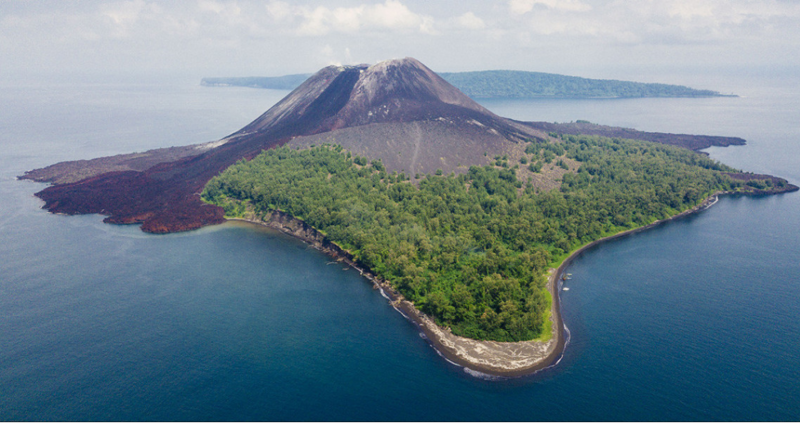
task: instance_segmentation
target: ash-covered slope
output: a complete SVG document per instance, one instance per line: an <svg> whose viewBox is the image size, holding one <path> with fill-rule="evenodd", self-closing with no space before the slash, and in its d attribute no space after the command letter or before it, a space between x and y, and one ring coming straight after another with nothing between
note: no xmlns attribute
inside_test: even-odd
<svg viewBox="0 0 800 423"><path fill-rule="evenodd" d="M461 93L416 60L407 58L380 63L374 66L328 67L318 72L285 98L243 129L220 141L184 151L178 156L166 157L156 150L147 152L152 167L129 162L140 155L118 156L112 160L114 167L108 167L108 159L60 164L26 173L22 178L44 181L71 181L49 187L36 194L45 201L45 208L53 212L69 214L102 213L110 223L141 223L144 231L162 233L188 230L224 221L221 208L203 204L197 195L208 180L238 160L252 158L263 150L290 142L299 145L326 137L371 158L391 157L386 160L388 168L431 172L433 166L449 171L488 160L483 154L493 155L523 139L540 136L541 132L496 116Z"/></svg>
<svg viewBox="0 0 800 423"><path fill-rule="evenodd" d="M380 62L374 66L330 67L313 76L278 104L234 136L283 128L287 125L298 125L289 144L300 147L327 142L339 144L360 155L383 161L388 170L411 173L431 173L441 168L444 172L465 171L469 165L486 163L493 155L506 153L521 140L546 137L543 132L497 116L465 95L414 58Z"/></svg>
<svg viewBox="0 0 800 423"><path fill-rule="evenodd" d="M28 172L20 178L55 184L35 194L46 202L44 207L52 212L68 214L100 213L107 215L106 221L112 223L141 223L144 231L162 233L189 230L224 221L221 208L203 204L198 195L209 179L240 159L250 159L264 150L288 143L300 147L327 142L339 144L360 155L382 160L388 170L404 171L409 174L434 172L439 168L446 173L466 171L470 165L487 164L494 155L519 153L521 140L546 139L545 131L571 132L558 128L513 121L497 116L479 105L415 59L407 58L383 62L370 66L330 66L321 70L258 118L237 132L216 142L82 161L65 162ZM666 143L684 135L640 133L636 131L624 134ZM701 140L712 145L728 145L714 137Z"/></svg>
<svg viewBox="0 0 800 423"><path fill-rule="evenodd" d="M328 66L308 79L295 90L257 119L232 136L239 136L261 132L278 130L290 132L294 135L312 135L339 129L373 124L430 121L452 119L465 122L474 121L494 130L511 140L523 139L539 132L497 116L462 93L413 57L382 62L372 66Z"/></svg>

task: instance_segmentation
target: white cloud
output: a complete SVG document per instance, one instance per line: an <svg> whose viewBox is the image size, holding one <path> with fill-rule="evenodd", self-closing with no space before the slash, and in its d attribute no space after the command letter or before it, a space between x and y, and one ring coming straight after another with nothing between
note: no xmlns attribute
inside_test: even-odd
<svg viewBox="0 0 800 423"><path fill-rule="evenodd" d="M455 19L456 23L461 27L467 29L475 30L484 29L486 26L485 22L480 18L470 11L463 14Z"/></svg>
<svg viewBox="0 0 800 423"><path fill-rule="evenodd" d="M234 2L223 3L211 0L198 1L199 10L203 12L210 12L226 18L235 18L241 15L242 9Z"/></svg>
<svg viewBox="0 0 800 423"><path fill-rule="evenodd" d="M551 9L567 11L580 12L588 11L592 9L591 6L578 0L509 0L509 7L512 12L516 14L524 14L533 10L535 6L539 5L547 9Z"/></svg>
<svg viewBox="0 0 800 423"><path fill-rule="evenodd" d="M492 3L478 0L442 3L425 0L201 0L178 2L162 0L124 0L0 2L0 76L5 69L61 69L65 67L116 69L180 68L192 71L199 69L238 69L249 74L280 74L265 69L287 68L287 72L310 71L331 62L354 63L353 59L371 63L380 58L413 56L441 70L496 66L525 68L515 63L555 60L571 64L580 61L636 62L644 55L665 63L725 60L746 63L773 61L800 63L800 56L791 54L800 48L800 2L792 0L507 0Z"/></svg>
<svg viewBox="0 0 800 423"><path fill-rule="evenodd" d="M623 0L604 1L592 0L509 0L508 5L516 24L509 26L518 31L547 36L585 37L589 40L629 44L701 44L745 37L761 36L769 30L774 21L800 18L800 4L776 0L639 0L635 1ZM588 11L593 13L574 13Z"/></svg>
<svg viewBox="0 0 800 423"><path fill-rule="evenodd" d="M277 1L273 1L266 5L267 13L275 20L280 20L287 19L291 16L292 12L292 7L288 3Z"/></svg>
<svg viewBox="0 0 800 423"><path fill-rule="evenodd" d="M343 53L337 52L330 44L326 44L321 48L319 49L321 57L318 61L327 65L333 65L337 66L346 65L351 65L356 64L349 48L344 48Z"/></svg>
<svg viewBox="0 0 800 423"><path fill-rule="evenodd" d="M297 34L315 36L333 33L353 33L364 30L387 30L414 31L427 34L432 34L436 32L433 17L416 13L412 11L398 0L387 0L383 3L373 4L363 4L358 6L330 8L326 6L295 6L285 2L274 1L267 5L268 13L277 21L297 23L296 30Z"/></svg>
<svg viewBox="0 0 800 423"><path fill-rule="evenodd" d="M398 1L394 0L388 0L383 4L379 4L372 6L361 6L365 9L363 14L366 25L371 26L394 29L407 28L422 27L424 17L413 12L409 8Z"/></svg>
<svg viewBox="0 0 800 423"><path fill-rule="evenodd" d="M131 28L136 25L142 12L146 5L142 0L136 1L128 1L117 4L107 4L102 7L102 16L111 24L114 29L114 36L128 36Z"/></svg>

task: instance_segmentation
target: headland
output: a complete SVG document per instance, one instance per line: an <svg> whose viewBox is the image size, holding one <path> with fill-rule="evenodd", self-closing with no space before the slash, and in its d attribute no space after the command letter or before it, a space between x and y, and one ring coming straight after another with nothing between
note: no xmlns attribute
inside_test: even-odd
<svg viewBox="0 0 800 423"><path fill-rule="evenodd" d="M301 240L336 260L357 270L389 301L392 306L418 328L433 348L444 358L454 364L470 370L472 374L503 378L509 378L529 376L558 363L570 338L569 330L564 324L561 313L561 290L566 270L574 260L587 251L601 244L647 230L671 221L703 211L716 204L720 196L740 193L718 191L708 196L696 206L666 219L659 220L647 225L614 234L589 243L573 251L554 269L549 269L547 287L552 297L549 320L552 333L547 341L502 342L474 340L452 334L448 328L437 325L432 318L419 310L387 281L382 280L363 264L356 261L352 255L305 222L283 212L274 210L260 218L250 212L246 218L233 218L227 219L268 227ZM796 191L796 187L782 192Z"/></svg>
<svg viewBox="0 0 800 423"><path fill-rule="evenodd" d="M443 187L462 196L444 195L450 200L474 201L477 211L505 210L494 219L475 220L467 235L483 241L469 250L475 260L458 264L470 271L483 266L482 274L457 273L449 279L431 276L429 282L447 281L460 284L472 276L472 285L482 302L471 317L485 326L472 331L456 326L467 319L447 317L450 291L441 287L431 299L418 293L422 277L400 284L396 276L420 275L417 264L395 258L404 273L384 273L384 281L363 262L380 263L380 256L356 258L306 222L272 208L285 202L266 199L267 189L252 197L262 207L244 220L275 228L307 242L362 272L402 314L417 325L436 350L449 361L486 375L508 377L528 375L559 361L569 336L560 314L560 281L565 268L587 248L706 208L717 198L718 192L699 202L704 193L735 186L753 194L770 194L798 189L780 178L741 173L689 151L622 139L632 138L696 150L707 146L744 144L742 139L642 132L578 122L565 128L503 119L479 105L416 60L409 58L366 66L324 68L257 119L235 133L215 142L84 161L66 162L26 173L21 177L54 184L36 194L52 213L76 214L97 213L108 216L104 222L121 224L140 223L143 231L157 233L185 231L225 221L223 207L203 202L200 194L233 165L257 162L253 158L274 154L328 154L329 162L263 173L253 181L265 181L267 175L280 175L286 180L314 183L291 198L324 201L310 210L323 217L329 215L332 174L345 168L383 193L393 190L394 202L423 190L421 177L431 176L425 195L436 195L444 207L429 211L470 217L469 210L448 206L434 188ZM595 181L621 180L615 187L630 190L638 182L645 188L626 194L629 199L644 191L654 193L647 201L657 208L644 214L623 210L611 214L621 190L598 191L597 202L572 204L583 218L569 230L559 227L568 217L567 198L589 198L574 190ZM524 215L510 216L506 204L514 203L527 188L529 196L556 191L559 186L574 187L573 191L548 197L541 207L529 207ZM479 341L454 335L452 331L480 339L515 340L538 337L527 328L551 329L538 341L505 342ZM566 259L544 279L539 278L551 257L542 244ZM674 191L664 190L677 174L695 185ZM566 255L574 245L636 224L642 226L596 240ZM488 222L507 239L526 242L505 245L486 228ZM528 234L530 227L550 221L550 234L542 227L537 239ZM661 174L657 192L643 175ZM553 179L549 185L541 183L540 172L545 165ZM696 207L664 220L644 224L699 203ZM503 276L499 265L517 269L514 277ZM531 245L533 249L514 262L511 256ZM606 212L595 218L580 211L602 209ZM469 192L486 194L484 203L468 196ZM355 191L340 184L340 198ZM380 246L381 251L397 251L392 243ZM536 295L517 295L523 285ZM227 196L218 183L215 199ZM419 240L428 251L433 245L421 236ZM436 199L430 196L419 204L434 205ZM607 159L603 162L589 162L599 154ZM301 163L280 159L281 166ZM296 213L313 223L312 214ZM330 147L311 151L319 142ZM454 330L435 324L448 321ZM545 297L544 286L551 293L549 305ZM379 224L364 228L377 233ZM314 175L298 173L313 167ZM498 246L491 258L486 250ZM373 215L363 221L379 222ZM446 245L459 245L456 237ZM398 239L390 233L383 240ZM316 226L326 232L324 222Z"/></svg>

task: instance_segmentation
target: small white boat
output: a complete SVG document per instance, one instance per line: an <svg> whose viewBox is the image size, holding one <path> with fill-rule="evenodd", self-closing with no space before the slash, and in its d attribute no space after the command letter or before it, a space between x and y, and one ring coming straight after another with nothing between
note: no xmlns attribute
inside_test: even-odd
<svg viewBox="0 0 800 423"><path fill-rule="evenodd" d="M569 288L567 287L563 287L562 290L565 291L569 291Z"/></svg>

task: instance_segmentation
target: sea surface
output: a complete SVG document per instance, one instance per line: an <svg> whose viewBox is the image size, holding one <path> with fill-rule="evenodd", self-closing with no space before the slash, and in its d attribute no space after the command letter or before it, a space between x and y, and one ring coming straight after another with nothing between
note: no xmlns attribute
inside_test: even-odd
<svg viewBox="0 0 800 423"><path fill-rule="evenodd" d="M215 140L238 130L285 95L286 91L200 87L195 80L115 80L99 82L0 81L0 420L755 420L800 420L800 194L760 197L727 197L705 212L593 248L573 263L562 299L563 315L572 337L561 363L534 376L510 380L492 380L474 376L442 359L365 279L297 240L261 228L231 223L182 234L148 235L133 226L103 225L101 215L65 216L47 214L33 194L45 185L16 179L23 171L57 162ZM748 146L708 149L712 157L743 170L779 175L798 185L800 176L800 80L727 75L723 91L738 93L740 98L681 99L481 101L497 114L523 120L570 121L579 119L646 130L740 136L748 140Z"/></svg>

